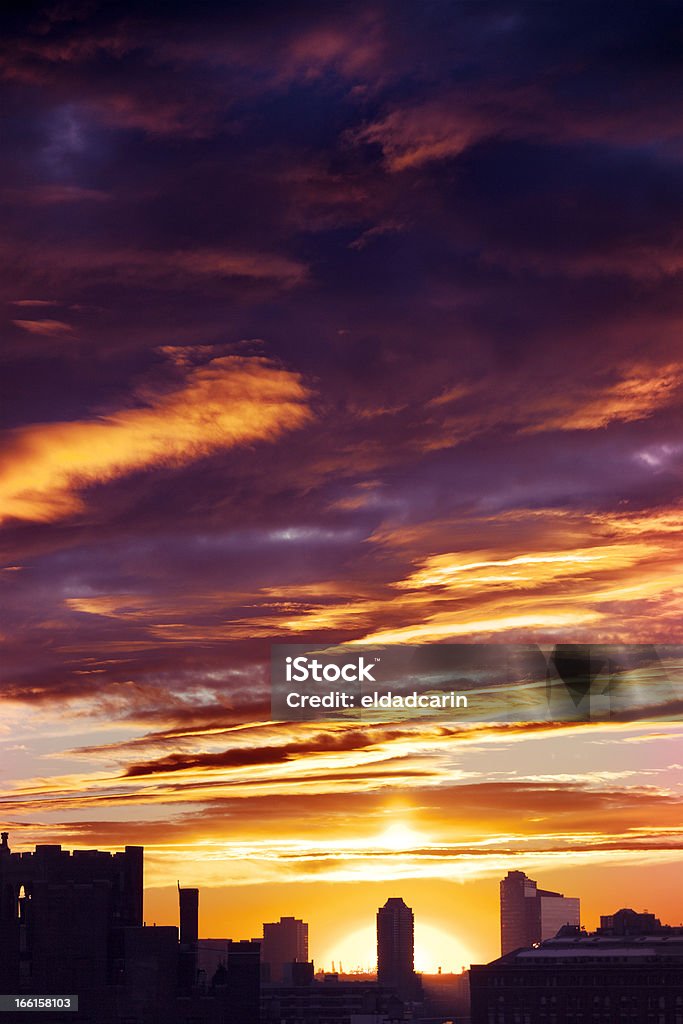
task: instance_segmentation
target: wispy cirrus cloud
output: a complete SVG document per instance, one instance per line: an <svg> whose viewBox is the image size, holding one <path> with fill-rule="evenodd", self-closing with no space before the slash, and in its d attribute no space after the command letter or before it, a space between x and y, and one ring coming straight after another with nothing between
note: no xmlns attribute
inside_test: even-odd
<svg viewBox="0 0 683 1024"><path fill-rule="evenodd" d="M56 184L30 185L20 188L5 188L0 190L0 199L16 204L41 207L46 206L86 202L95 202L100 203L109 201L112 197L104 190L88 188L72 184L58 183Z"/></svg>
<svg viewBox="0 0 683 1024"><path fill-rule="evenodd" d="M493 83L454 87L417 102L404 101L388 105L380 115L349 132L346 139L353 144L373 144L379 147L388 170L393 173L415 170L433 162L458 157L474 146L490 139L552 141L556 143L596 142L628 147L645 143L654 136L678 146L681 131L671 111L660 106L654 119L646 99L628 82L621 102L612 109L599 109L590 101L567 103L560 87L567 70L558 66L545 86L518 71L506 79L504 70Z"/></svg>
<svg viewBox="0 0 683 1024"><path fill-rule="evenodd" d="M11 321L14 325L31 334L41 335L49 337L63 337L73 333L72 325L65 322L53 319L35 320L29 320L18 319Z"/></svg>
<svg viewBox="0 0 683 1024"><path fill-rule="evenodd" d="M23 427L7 434L0 469L0 493L4 517L48 521L71 515L84 507L80 492L90 486L155 466L178 466L214 452L263 440L276 440L286 431L298 428L311 418L307 402L309 392L297 375L281 369L263 359L223 356L191 371L177 389L148 395L135 406L86 420Z"/></svg>
<svg viewBox="0 0 683 1024"><path fill-rule="evenodd" d="M271 253L252 252L229 248L200 247L171 250L87 248L77 244L54 248L46 248L32 257L33 273L44 271L48 275L81 272L92 278L105 278L111 281L136 283L171 283L203 278L252 280L275 283L285 287L290 287L303 283L308 275L306 266L295 259ZM0 254L8 260L17 259L17 249L13 253L6 247Z"/></svg>
<svg viewBox="0 0 683 1024"><path fill-rule="evenodd" d="M663 642L672 639L683 596L680 587L681 557L674 524L680 521L681 509L676 505L651 518L640 514L587 515L534 510L525 519L522 513L478 519L482 532L495 522L496 544L490 549L473 547L470 540L465 551L446 551L417 557L412 571L376 592L369 581L362 594L341 590L338 582L317 594L288 592L288 604L275 614L267 612L233 622L234 636L320 633L338 632L361 643L436 642L463 636L558 636L591 637L618 636L625 620L634 625L646 607L657 607L660 618L656 625L648 619L630 638ZM373 539L376 544L416 549L443 544L453 527L449 524L426 523L413 529L380 530ZM616 606L620 608L619 628L610 627Z"/></svg>
<svg viewBox="0 0 683 1024"><path fill-rule="evenodd" d="M570 391L564 385L561 377L546 381L532 393L525 392L520 380L455 384L433 397L428 404L434 411L431 447L461 443L485 432L506 427L523 435L554 431L599 431L612 424L637 422L654 416L678 402L683 391L683 366L678 362L624 365L623 366L578 378Z"/></svg>
<svg viewBox="0 0 683 1024"><path fill-rule="evenodd" d="M623 369L619 379L599 385L588 385L582 396L563 401L560 395L537 406L538 422L525 428L532 432L543 430L599 430L615 422L632 422L648 418L680 398L683 381L683 367L679 362L662 366L636 366Z"/></svg>

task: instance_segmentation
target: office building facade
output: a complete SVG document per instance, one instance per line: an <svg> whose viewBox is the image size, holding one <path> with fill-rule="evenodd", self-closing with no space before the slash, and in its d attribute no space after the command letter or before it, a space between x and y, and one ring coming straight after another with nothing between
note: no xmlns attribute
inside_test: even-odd
<svg viewBox="0 0 683 1024"><path fill-rule="evenodd" d="M263 938L261 946L261 956L263 981L280 984L287 980L288 966L294 963L304 963L308 961L308 923L292 917L281 917L279 922L263 924Z"/></svg>
<svg viewBox="0 0 683 1024"><path fill-rule="evenodd" d="M408 907L402 899L394 897L389 899L377 912L377 978L379 984L394 989L402 999L413 999L417 997L417 980L414 970L414 917L412 909Z"/></svg>
<svg viewBox="0 0 683 1024"><path fill-rule="evenodd" d="M555 892L538 888L536 880L529 879L523 871L510 871L500 883L500 905L501 951L503 955L521 948L527 948L552 937L565 925L576 926L580 925L580 900Z"/></svg>

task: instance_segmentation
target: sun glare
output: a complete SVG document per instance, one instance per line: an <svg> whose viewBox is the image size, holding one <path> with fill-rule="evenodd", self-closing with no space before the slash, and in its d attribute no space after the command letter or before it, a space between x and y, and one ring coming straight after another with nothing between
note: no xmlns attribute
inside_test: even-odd
<svg viewBox="0 0 683 1024"><path fill-rule="evenodd" d="M458 973L471 962L471 955L456 934L451 934L442 928L429 924L415 923L415 970L423 973L436 974L440 967L443 973ZM377 962L376 929L372 924L343 937L323 954L319 965L325 970L330 970L333 964L336 971L348 973L376 971Z"/></svg>
<svg viewBox="0 0 683 1024"><path fill-rule="evenodd" d="M417 923L415 927L415 971L429 973L437 973L440 967L444 973L456 973L469 966L471 959L471 955L460 941L457 935L448 932L436 926Z"/></svg>
<svg viewBox="0 0 683 1024"><path fill-rule="evenodd" d="M387 828L378 838L378 844L382 847L396 852L412 849L425 844L425 837L408 826L401 823L396 823Z"/></svg>

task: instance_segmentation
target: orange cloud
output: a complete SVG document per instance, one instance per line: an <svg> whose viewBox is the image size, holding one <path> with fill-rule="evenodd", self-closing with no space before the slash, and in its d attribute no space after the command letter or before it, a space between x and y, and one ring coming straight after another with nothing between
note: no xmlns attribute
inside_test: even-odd
<svg viewBox="0 0 683 1024"><path fill-rule="evenodd" d="M459 525L435 521L407 528L384 526L367 541L377 549L396 549L411 565L392 583L324 578L263 587L256 593L225 589L194 594L190 619L182 596L133 593L72 595L65 602L76 611L127 621L144 629L147 643L241 639L331 631L350 643L426 642L476 636L496 636L519 640L565 637L594 642L672 642L678 635L682 607L680 531L683 512L678 505L651 514L577 514L555 510L533 510L465 520ZM230 608L232 616L208 622L215 611ZM468 547L474 530L481 544L477 549Z"/></svg>
<svg viewBox="0 0 683 1024"><path fill-rule="evenodd" d="M181 465L211 453L260 440L275 440L285 431L301 426L311 417L306 402L309 393L297 375L275 367L263 359L224 356L193 370L177 390L147 397L144 405L81 421L34 425L7 433L0 465L0 506L3 518L49 521L77 512L83 504L78 492L91 485L111 480L157 465Z"/></svg>
<svg viewBox="0 0 683 1024"><path fill-rule="evenodd" d="M29 333L47 336L63 336L72 333L72 327L67 323L55 319L33 320L24 320L20 319L11 321L16 326Z"/></svg>
<svg viewBox="0 0 683 1024"><path fill-rule="evenodd" d="M491 126L477 110L467 108L462 101L454 103L452 96L447 100L430 102L410 107L396 108L382 119L369 124L352 135L353 141L380 145L389 169L394 172L417 167L429 162L459 155L491 130Z"/></svg>
<svg viewBox="0 0 683 1024"><path fill-rule="evenodd" d="M0 795L0 809L14 820L18 814L56 812L85 813L123 806L140 808L131 825L151 847L150 856L182 856L177 843L191 845L194 863L220 858L229 872L238 862L254 882L291 875L299 880L323 876L342 881L356 876L441 878L456 875L461 867L473 875L492 869L488 861L518 855L579 860L630 854L680 859L680 814L676 788L681 768L576 771L578 744L587 753L596 739L616 745L628 733L622 726L569 727L551 732L560 760L567 758L567 772L556 761L548 768L549 730L540 730L532 737L512 727L485 727L465 733L441 729L432 732L416 726L406 730L360 732L339 727L326 731L301 728L283 745L260 747L268 732L215 755L183 751L128 774L97 772L30 778L9 785ZM525 745L493 779L486 777L491 758L504 753L511 738ZM360 811L361 823L351 836L348 829L348 796ZM171 804L177 811L159 828L159 810ZM96 820L82 827L95 833L107 823ZM458 767L459 754L467 751L469 771ZM225 838L226 813L234 823L230 839ZM272 820L279 820L279 838L273 841ZM198 798L205 805L199 812L193 809ZM146 822L145 809L158 811Z"/></svg>
<svg viewBox="0 0 683 1024"><path fill-rule="evenodd" d="M367 643L430 642L465 636L497 635L516 640L562 635L591 640L670 642L677 636L683 602L679 534L683 512L678 505L654 513L578 515L551 510L538 510L467 521L461 527L464 549L458 550L458 529L451 523L428 523L415 527L384 527L369 539L374 545L403 548L414 566L404 577L378 589L370 581L361 589L318 581L318 590L287 588L288 605L274 610L264 601L262 614L228 624L233 637L333 631L354 634L346 642ZM475 529L482 542L479 550L468 549L467 540Z"/></svg>
<svg viewBox="0 0 683 1024"><path fill-rule="evenodd" d="M521 390L516 380L504 388L498 383L494 402L485 386L469 387L457 384L431 399L427 404L429 408L438 411L441 406L448 410L442 420L434 419L433 435L424 447L435 449L456 445L486 431L506 426L521 434L534 434L549 431L599 430L615 423L634 422L649 418L679 399L683 385L683 367L682 363L650 364L641 363L625 367L611 378L582 380L580 389L548 381L545 388L538 388L536 394L529 394L528 387ZM469 395L476 393L480 399L478 407L472 411L461 404Z"/></svg>
<svg viewBox="0 0 683 1024"><path fill-rule="evenodd" d="M474 145L487 138L526 139L551 139L557 141L594 140L637 144L657 138L661 140L678 138L679 129L678 118L672 116L665 104L650 105L644 115L634 116L634 109L642 106L642 98L636 87L619 110L596 110L594 105L583 109L577 104L571 110L549 101L548 93L537 86L494 83L479 82L475 88L442 90L437 98L395 105L382 116L349 134L351 142L379 144L387 167L392 173L417 168L435 161L455 158Z"/></svg>
<svg viewBox="0 0 683 1024"><path fill-rule="evenodd" d="M541 406L536 409L542 421L526 428L527 433L554 429L569 430L593 430L602 428L613 422L630 422L645 419L675 399L683 381L683 372L679 363L656 368L649 366L635 366L626 371L618 381L603 388L589 389L583 400L577 403L575 394L566 394L564 400L555 397L546 406L547 411Z"/></svg>
<svg viewBox="0 0 683 1024"><path fill-rule="evenodd" d="M651 545L633 543L629 544L580 548L567 551L543 551L519 554L509 558L498 558L475 553L464 557L456 552L429 556L420 567L406 579L394 584L398 589L421 589L425 587L437 587L453 589L480 589L484 586L501 584L509 586L532 587L552 580L604 570L624 567L639 561L654 551Z"/></svg>

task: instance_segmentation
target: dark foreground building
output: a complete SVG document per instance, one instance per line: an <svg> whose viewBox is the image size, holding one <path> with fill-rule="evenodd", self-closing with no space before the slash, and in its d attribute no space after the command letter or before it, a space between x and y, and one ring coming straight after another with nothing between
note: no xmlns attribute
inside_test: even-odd
<svg viewBox="0 0 683 1024"><path fill-rule="evenodd" d="M0 991L60 992L75 991L74 985L87 983L89 987L100 987L117 981L126 947L126 931L142 927L143 887L143 851L141 847L127 846L124 852L115 854L99 851L63 851L59 845L38 845L33 853L11 853L7 833L2 833L0 848L0 890L2 897L0 918Z"/></svg>
<svg viewBox="0 0 683 1024"><path fill-rule="evenodd" d="M300 984L263 986L261 998L262 1024L349 1024L357 1020L374 1024L399 1024L406 1020L404 1004L394 993L371 981L342 981L335 975L326 975L323 981L311 978Z"/></svg>
<svg viewBox="0 0 683 1024"><path fill-rule="evenodd" d="M308 923L293 917L281 917L279 922L263 923L263 936L261 946L262 977L265 982L284 983L287 965L308 962Z"/></svg>
<svg viewBox="0 0 683 1024"><path fill-rule="evenodd" d="M532 948L516 950L487 965L472 965L470 972L471 1004L471 1024L629 1024L683 1024L683 936L678 929L662 929L657 933L620 935L581 933L578 928L563 928L559 935Z"/></svg>
<svg viewBox="0 0 683 1024"><path fill-rule="evenodd" d="M461 1024L465 1021L469 1021L470 1011L469 971L464 971L459 974L442 973L438 974L421 974L421 981L424 1000L420 1009L420 1013L429 1020L441 1022L451 1020Z"/></svg>
<svg viewBox="0 0 683 1024"><path fill-rule="evenodd" d="M58 845L39 845L33 853L12 853L6 832L0 835L0 994L78 996L79 1012L49 1012L50 1021L84 1024L238 1024L259 1024L260 942L227 942L223 964L211 979L203 980L197 969L198 890L179 890L182 943L176 927L146 927L143 922L143 848L128 846L122 854L99 851L65 851ZM26 1020L27 1012L7 1012L2 1014L2 1024Z"/></svg>

